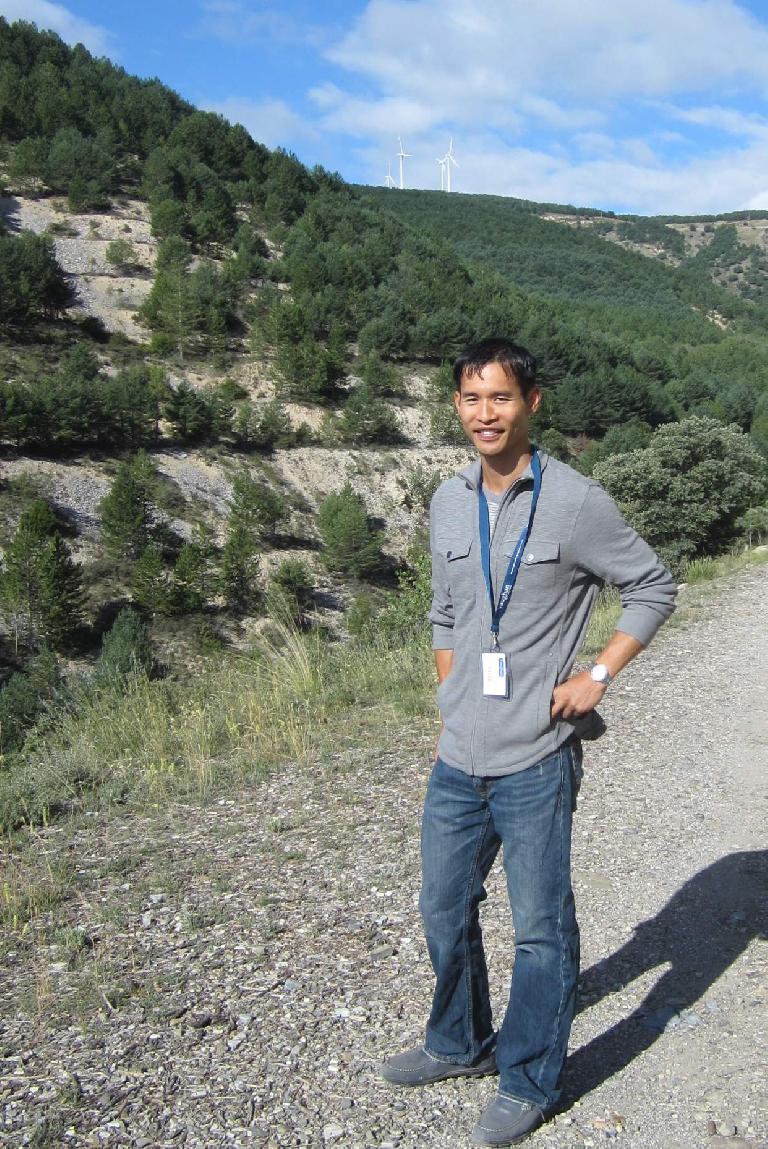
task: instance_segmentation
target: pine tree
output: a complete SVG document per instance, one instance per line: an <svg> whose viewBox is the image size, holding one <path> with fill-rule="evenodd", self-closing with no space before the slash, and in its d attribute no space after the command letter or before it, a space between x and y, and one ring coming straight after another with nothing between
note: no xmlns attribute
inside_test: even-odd
<svg viewBox="0 0 768 1149"><path fill-rule="evenodd" d="M106 262L120 270L129 269L137 265L138 261L136 249L130 241L123 237L117 237L108 244L105 253Z"/></svg>
<svg viewBox="0 0 768 1149"><path fill-rule="evenodd" d="M217 590L217 581L215 569L216 550L211 529L199 523L195 528L191 541L184 543L180 550L173 570L172 581L172 595L174 610L180 613L202 610Z"/></svg>
<svg viewBox="0 0 768 1149"><path fill-rule="evenodd" d="M173 265L159 272L150 292L139 311L140 316L161 338L160 343L169 350L175 350L182 361L193 345L201 316L199 302L194 290L192 276L180 266Z"/></svg>
<svg viewBox="0 0 768 1149"><path fill-rule="evenodd" d="M61 649L69 643L83 616L82 572L80 566L72 560L69 549L59 533L55 516L44 500L37 499L22 515L15 533L5 552L3 573L0 582L0 596L6 613L11 616L16 641L45 642L55 649Z"/></svg>
<svg viewBox="0 0 768 1149"><path fill-rule="evenodd" d="M394 412L370 390L366 384L362 384L355 388L345 403L339 423L341 433L344 440L353 444L366 445L375 443L392 444L402 441L403 436Z"/></svg>
<svg viewBox="0 0 768 1149"><path fill-rule="evenodd" d="M233 482L233 496L230 514L230 521L241 526L255 538L273 535L278 523L285 517L286 509L284 498L266 484L254 481L245 473L236 476Z"/></svg>
<svg viewBox="0 0 768 1149"><path fill-rule="evenodd" d="M228 605L236 611L245 613L252 607L258 596L258 575L259 569L257 544L253 534L237 522L230 524L228 535L223 550L220 577L220 586Z"/></svg>
<svg viewBox="0 0 768 1149"><path fill-rule="evenodd" d="M165 417L171 423L175 437L183 443L192 443L214 438L215 413L208 397L190 386L186 381L182 380L177 387L168 393L165 404Z"/></svg>
<svg viewBox="0 0 768 1149"><path fill-rule="evenodd" d="M39 593L40 565L43 551L47 540L41 538L28 526L20 523L3 556L3 569L0 581L0 597L4 612L9 619L14 634L17 650L19 642L31 642L34 637L34 612Z"/></svg>
<svg viewBox="0 0 768 1149"><path fill-rule="evenodd" d="M59 651L67 649L83 619L84 603L81 566L73 560L66 544L60 535L56 535L46 543L41 556L39 568L39 591L34 613L35 627L40 638L53 649Z"/></svg>
<svg viewBox="0 0 768 1149"><path fill-rule="evenodd" d="M131 573L131 586L133 601L151 613L164 613L170 608L171 594L167 570L160 549L156 544L150 543L139 556L133 566Z"/></svg>
<svg viewBox="0 0 768 1149"><path fill-rule="evenodd" d="M146 546L150 535L151 513L146 481L136 473L137 468L133 460L120 463L110 491L100 502L101 526L105 549L113 559L124 561L136 560Z"/></svg>

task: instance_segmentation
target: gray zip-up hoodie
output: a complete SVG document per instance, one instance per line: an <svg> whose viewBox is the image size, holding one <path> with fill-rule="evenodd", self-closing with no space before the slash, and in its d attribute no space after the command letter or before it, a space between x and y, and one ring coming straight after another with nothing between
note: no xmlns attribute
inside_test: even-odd
<svg viewBox="0 0 768 1149"><path fill-rule="evenodd" d="M511 683L508 698L486 697L482 693L481 652L492 650L490 603L480 560L478 490L481 474L480 460L440 485L430 507L433 600L430 617L433 627L433 648L454 650L453 668L437 691L444 726L437 751L444 762L473 775L494 776L521 771L549 755L575 732L572 723L549 718L553 689L569 676L600 587L606 582L619 588L623 610L616 627L646 645L674 609L675 581L651 549L624 520L614 502L597 483L541 452L542 487L534 522L514 589L500 625L499 644L507 656ZM504 494L491 540L491 570L495 596L503 582L511 553L529 517L533 480L530 466Z"/></svg>

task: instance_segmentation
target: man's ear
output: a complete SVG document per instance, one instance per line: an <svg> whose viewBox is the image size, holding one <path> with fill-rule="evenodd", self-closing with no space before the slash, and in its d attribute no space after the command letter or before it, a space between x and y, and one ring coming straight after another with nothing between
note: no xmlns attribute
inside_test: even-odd
<svg viewBox="0 0 768 1149"><path fill-rule="evenodd" d="M453 400L454 406L458 414L461 400L461 394L460 390L456 390L453 394Z"/></svg>
<svg viewBox="0 0 768 1149"><path fill-rule="evenodd" d="M541 390L537 385L529 393L527 399L527 405L529 413L532 415L536 414L539 409L541 402Z"/></svg>

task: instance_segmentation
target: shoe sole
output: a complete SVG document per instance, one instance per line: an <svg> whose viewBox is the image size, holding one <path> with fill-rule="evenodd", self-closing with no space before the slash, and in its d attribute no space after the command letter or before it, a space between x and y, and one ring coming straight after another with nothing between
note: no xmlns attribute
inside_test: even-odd
<svg viewBox="0 0 768 1149"><path fill-rule="evenodd" d="M405 1079L395 1076L387 1076L387 1066L382 1067L379 1072L382 1079L388 1084L403 1087L420 1087L436 1083L445 1080L466 1077L480 1077L494 1075L499 1071L494 1063L486 1066L470 1067L449 1067L446 1072L442 1072L437 1076L432 1076L414 1080Z"/></svg>

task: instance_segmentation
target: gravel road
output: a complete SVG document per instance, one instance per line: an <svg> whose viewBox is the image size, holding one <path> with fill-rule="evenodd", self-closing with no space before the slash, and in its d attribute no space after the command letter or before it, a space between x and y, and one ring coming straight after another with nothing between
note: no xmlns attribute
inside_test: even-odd
<svg viewBox="0 0 768 1149"><path fill-rule="evenodd" d="M242 795L201 808L178 805L145 815L95 815L39 834L38 857L42 875L70 866L69 897L48 914L45 946L26 933L7 941L1 966L0 1133L8 1146L314 1146L451 1149L466 1145L473 1122L494 1087L490 1081L451 1081L420 1091L396 1092L379 1083L373 1069L382 1056L419 1040L430 990L430 973L417 917L418 821L433 730L391 729L381 744L308 769L288 768ZM583 978L567 1070L565 1110L530 1139L532 1149L596 1146L612 1141L637 1149L715 1149L768 1145L766 1093L766 824L768 567L763 565L703 590L686 591L695 619L684 626L672 625L612 687L604 708L609 732L587 752L585 779L575 825L575 881L583 940ZM502 1007L513 942L497 865L484 918L495 1003Z"/></svg>

